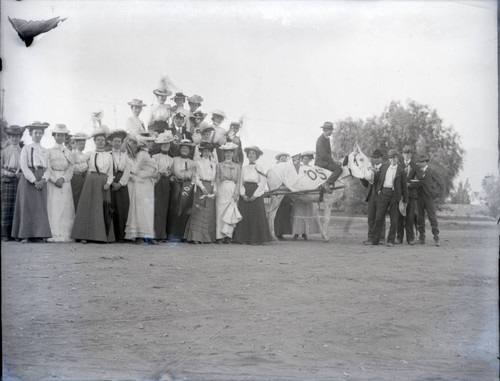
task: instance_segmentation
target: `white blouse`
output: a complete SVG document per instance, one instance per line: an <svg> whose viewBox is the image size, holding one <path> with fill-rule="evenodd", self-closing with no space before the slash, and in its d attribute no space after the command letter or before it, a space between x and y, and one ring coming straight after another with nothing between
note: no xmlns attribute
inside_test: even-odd
<svg viewBox="0 0 500 381"><path fill-rule="evenodd" d="M196 170L196 166L194 160L178 157L173 158L173 170L174 174L178 179L187 180L192 179L194 175Z"/></svg>
<svg viewBox="0 0 500 381"><path fill-rule="evenodd" d="M1 164L2 170L5 169L13 170L17 173L20 168L20 160L21 150L22 150L20 146L14 146L10 144L1 150ZM13 173L8 173L11 175Z"/></svg>
<svg viewBox="0 0 500 381"><path fill-rule="evenodd" d="M97 169L98 167L100 173L107 174L107 184L110 185L113 180L113 160L110 153L102 151L102 152L93 151L89 153L88 172L93 172L98 173ZM97 162L97 168L96 167Z"/></svg>
<svg viewBox="0 0 500 381"><path fill-rule="evenodd" d="M174 159L168 155L161 153L159 153L152 156L152 157L155 161L158 168L159 173L163 175L167 176L171 174L173 165Z"/></svg>
<svg viewBox="0 0 500 381"><path fill-rule="evenodd" d="M49 179L55 183L61 176L64 180L64 182L69 182L73 176L73 156L71 151L62 145L57 144L49 150L49 161L51 169Z"/></svg>
<svg viewBox="0 0 500 381"><path fill-rule="evenodd" d="M144 124L141 120L134 116L132 116L127 119L125 123L125 129L129 134L136 135L134 136L140 135L141 132L145 132Z"/></svg>
<svg viewBox="0 0 500 381"><path fill-rule="evenodd" d="M84 153L76 149L72 151L73 156L74 170L75 173L83 173L87 172L88 168L88 164L89 156L87 153Z"/></svg>
<svg viewBox="0 0 500 381"><path fill-rule="evenodd" d="M245 193L244 183L247 182L257 183L259 185L252 196L258 197L262 196L265 192L266 178L263 169L257 164L251 164L243 167L242 168L240 194L244 195Z"/></svg>
<svg viewBox="0 0 500 381"><path fill-rule="evenodd" d="M151 108L150 113L148 120L148 126L152 125L155 121L163 121L168 122L171 116L171 106L166 104L156 104Z"/></svg>
<svg viewBox="0 0 500 381"><path fill-rule="evenodd" d="M202 181L208 181L213 183L215 179L216 173L216 164L208 159L202 158L196 162L196 172L195 181L197 186L203 189Z"/></svg>
<svg viewBox="0 0 500 381"><path fill-rule="evenodd" d="M45 169L44 174L42 178L48 181L50 175L49 160L49 151L38 143L34 142L24 147L21 152L20 163L21 169L26 180L31 183L35 183L36 177L30 169L30 167L41 167Z"/></svg>
<svg viewBox="0 0 500 381"><path fill-rule="evenodd" d="M119 182L121 186L126 186L128 182L130 175L131 169L131 165L128 156L125 152L117 151L112 150L111 155L113 162L113 171L122 171L123 173L121 178Z"/></svg>

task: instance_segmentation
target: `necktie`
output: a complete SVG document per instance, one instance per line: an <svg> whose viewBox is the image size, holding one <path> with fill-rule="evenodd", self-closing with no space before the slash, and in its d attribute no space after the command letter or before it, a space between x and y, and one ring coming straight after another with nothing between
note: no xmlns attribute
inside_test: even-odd
<svg viewBox="0 0 500 381"><path fill-rule="evenodd" d="M94 164L97 172L100 173L97 163L97 159L98 153L97 151L95 154L94 160Z"/></svg>

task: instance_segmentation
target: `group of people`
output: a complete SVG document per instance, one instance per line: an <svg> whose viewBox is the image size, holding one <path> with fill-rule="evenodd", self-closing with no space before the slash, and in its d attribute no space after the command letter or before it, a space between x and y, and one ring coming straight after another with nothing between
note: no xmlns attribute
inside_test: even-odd
<svg viewBox="0 0 500 381"><path fill-rule="evenodd" d="M437 198L443 194L445 185L438 173L428 165L430 158L428 154L419 154L416 158L412 158L412 150L410 146L404 146L402 155L404 160L400 161L398 150L392 149L388 151L388 163L382 163L383 154L381 150L375 149L371 155L372 165L374 175L372 181L362 180L364 185L369 188L366 200L368 204L368 240L363 243L367 245L378 245L385 239L385 217L388 212L391 220L386 242L388 247L403 243L406 233L406 242L410 245L414 245L417 240L421 244L425 244L426 237L425 230L425 221L426 213L430 224L435 246L440 246L439 231L435 202Z"/></svg>
<svg viewBox="0 0 500 381"><path fill-rule="evenodd" d="M124 130L109 131L98 119L89 136L84 133L73 133L63 124L57 124L51 130L56 145L48 150L39 144L49 124L36 122L24 127L14 125L4 128L9 142L2 151L2 240L16 239L22 242L123 242L127 241L155 243L159 241L183 241L195 243L227 243L231 242L259 244L271 241L263 199L267 177L256 162L263 153L257 146L242 148L238 134L240 123L232 123L228 132L220 126L226 115L220 110L212 111L212 123L203 122L207 114L197 110L203 100L198 94L188 97L181 93L175 93L173 106L165 104L166 98L173 94L165 87L153 90L159 103L151 109L146 128L139 117L145 104L136 98L129 103L133 115L128 119ZM26 128L33 142L21 148L20 141ZM89 152L84 152L87 139L93 139L96 149ZM243 166L243 150L247 154L249 165ZM183 109L187 99L190 109Z"/></svg>
<svg viewBox="0 0 500 381"><path fill-rule="evenodd" d="M184 241L195 243L239 243L260 244L272 241L269 223L273 223L277 239L284 239L283 234L292 234L295 240L320 232L317 205L285 197L273 222L268 222L263 197L265 192L267 175L257 161L263 153L257 146L243 148L238 134L241 123L233 122L227 131L219 125L227 116L220 110L212 110L211 122L205 122L206 114L199 110L203 98L197 94L189 97L178 91L173 98L175 105L166 105L165 100L173 93L163 84L153 91L159 102L151 108L146 125L139 119L145 104L137 98L128 103L133 115L126 120L126 129L111 131L101 123L102 112L96 115L90 136L83 132L74 134L63 124L56 124L51 130L56 145L48 150L39 144L49 124L36 122L24 127L12 125L4 129L9 141L1 151L2 186L2 240L16 239L22 242L144 242ZM436 173L427 167L428 156L419 158L420 168L410 161L404 148L405 163L399 164L395 150L389 151L389 164L381 165L381 153L377 150L372 154L374 179L366 184L370 189L367 199L369 207L369 243L377 246L383 233L386 212L390 208L391 224L387 243L393 245L397 231L400 243L406 230L408 243L414 243L413 220L416 208L421 242L425 240L425 211L429 216L435 241L439 245L439 234L433 201L442 188L442 183ZM297 173L312 161L316 153L316 165L332 172L325 184L324 191L331 193L342 170L341 165L332 159L330 139L334 124L326 121L315 149L291 157ZM33 141L21 148L20 142L26 129ZM96 150L84 152L87 139L93 139ZM290 155L283 153L276 156L277 163L289 161ZM400 201L405 205L406 217L402 217L397 206ZM248 165L243 166L243 151L247 155ZM183 108L187 99L189 109Z"/></svg>

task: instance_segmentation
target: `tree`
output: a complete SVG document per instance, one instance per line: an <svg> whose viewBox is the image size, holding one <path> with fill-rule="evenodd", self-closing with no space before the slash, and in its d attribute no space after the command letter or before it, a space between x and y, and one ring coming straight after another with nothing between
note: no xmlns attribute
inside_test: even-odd
<svg viewBox="0 0 500 381"><path fill-rule="evenodd" d="M500 216L500 176L495 176L491 174L484 177L482 181L482 186L485 196L486 203L488 207L490 216L497 218Z"/></svg>
<svg viewBox="0 0 500 381"><path fill-rule="evenodd" d="M465 183L459 182L458 188L454 191L451 192L450 202L453 204L465 204L469 205L471 201L470 198L470 194L471 190L469 182L467 177Z"/></svg>
<svg viewBox="0 0 500 381"><path fill-rule="evenodd" d="M442 199L447 197L453 188L453 181L463 166L463 159L464 153L459 136L452 126L444 126L442 120L438 115L436 110L409 99L404 105L399 101L392 101L379 116L369 118L365 121L348 118L337 122L337 126L333 134L333 149L337 156L341 157L351 152L356 140L364 152L368 155L376 148L382 149L386 152L393 147L401 153L404 146L408 145L414 149L414 153L428 153L431 158L431 164L442 177L447 186Z"/></svg>

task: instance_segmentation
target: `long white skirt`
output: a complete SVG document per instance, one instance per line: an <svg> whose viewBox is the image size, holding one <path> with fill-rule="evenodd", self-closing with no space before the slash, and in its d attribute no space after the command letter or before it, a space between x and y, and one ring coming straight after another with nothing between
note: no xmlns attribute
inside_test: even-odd
<svg viewBox="0 0 500 381"><path fill-rule="evenodd" d="M146 238L155 238L154 223L154 184L151 179L143 180L136 180L133 182L129 182L128 186L130 201L129 211L125 231L125 239Z"/></svg>
<svg viewBox="0 0 500 381"><path fill-rule="evenodd" d="M295 200L292 209L292 234L313 234L322 233L319 225L319 218L318 207L316 203L305 203Z"/></svg>
<svg viewBox="0 0 500 381"><path fill-rule="evenodd" d="M226 180L221 182L219 186L217 191L216 206L216 239L221 239L225 237L231 238L232 234L229 236L221 232L222 224L222 220L223 214L233 198L235 188L236 184L232 181Z"/></svg>
<svg viewBox="0 0 500 381"><path fill-rule="evenodd" d="M72 191L70 182L63 183L62 187L58 188L53 182L49 181L47 184L47 208L50 227L52 234L52 238L47 239L48 242L72 242L71 235L75 217L75 212Z"/></svg>

